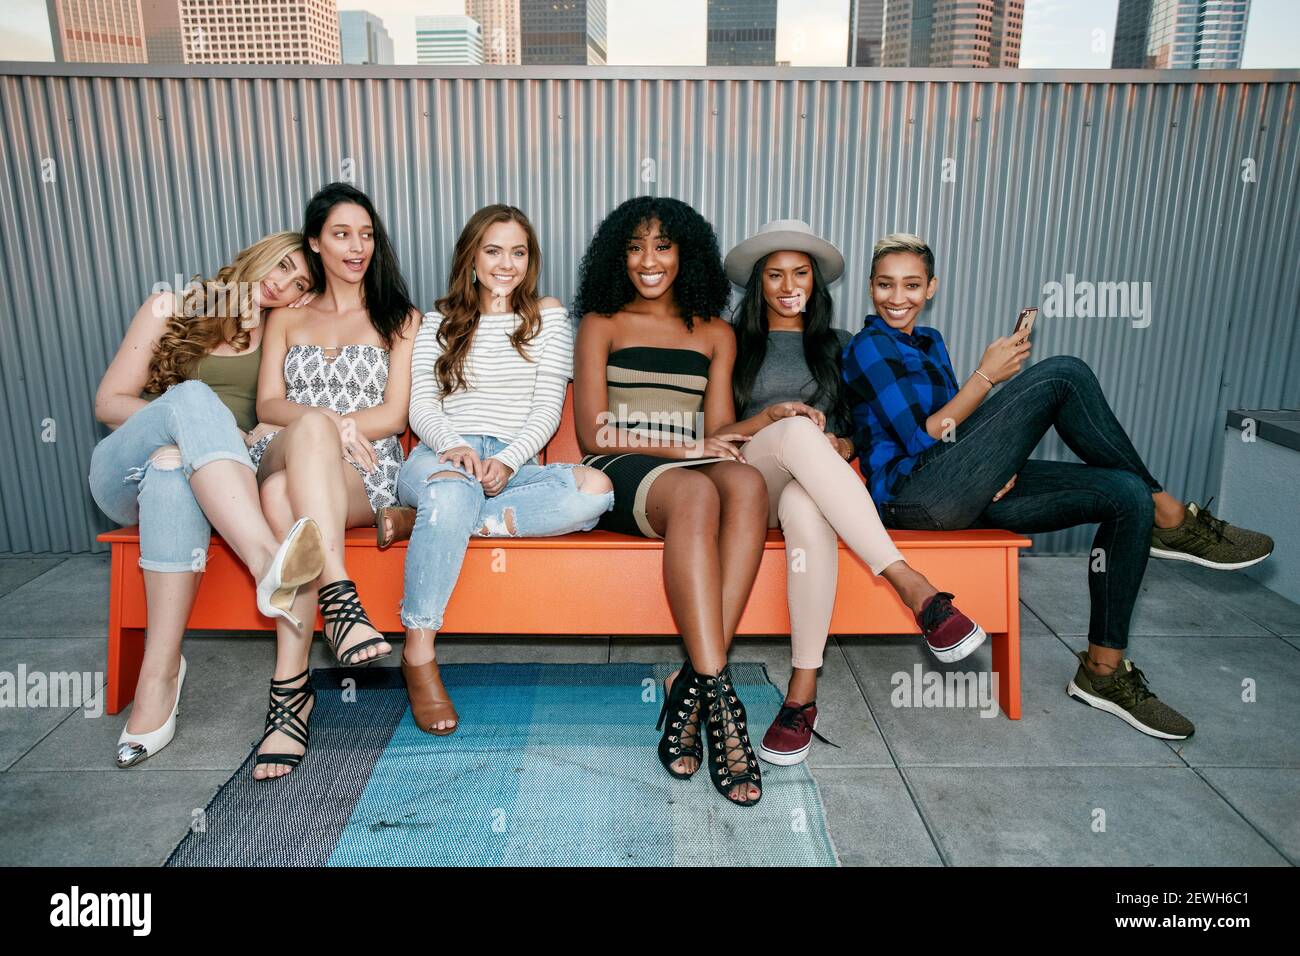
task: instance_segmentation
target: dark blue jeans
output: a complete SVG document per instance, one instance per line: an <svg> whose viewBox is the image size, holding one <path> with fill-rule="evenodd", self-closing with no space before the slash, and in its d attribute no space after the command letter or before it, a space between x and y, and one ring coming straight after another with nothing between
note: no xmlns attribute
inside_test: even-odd
<svg viewBox="0 0 1300 956"><path fill-rule="evenodd" d="M941 441L917 457L913 471L899 483L893 499L882 507L882 520L887 527L921 530L948 530L985 527L1028 533L1048 532L1095 522L1099 524L1087 566L1091 608L1089 642L1112 648L1126 648L1131 615L1147 563L1154 515L1153 493L1163 490L1146 468L1108 404L1091 367L1073 356L1057 356L1038 362L1005 384L956 429L955 441ZM1028 456L1052 426L1083 464L1032 460ZM991 499L1013 475L1018 475L1014 488L995 504Z"/></svg>

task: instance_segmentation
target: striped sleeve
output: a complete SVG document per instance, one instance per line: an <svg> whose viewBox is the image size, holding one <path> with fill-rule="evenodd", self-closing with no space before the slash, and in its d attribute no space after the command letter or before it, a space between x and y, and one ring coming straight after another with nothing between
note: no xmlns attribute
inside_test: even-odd
<svg viewBox="0 0 1300 956"><path fill-rule="evenodd" d="M409 423L412 430L426 446L438 453L466 444L465 439L458 433L444 409L434 370L435 363L443 351L437 340L437 333L442 317L438 312L428 312L424 317L413 347L411 393L409 412Z"/></svg>
<svg viewBox="0 0 1300 956"><path fill-rule="evenodd" d="M561 418L565 392L573 370L573 335L568 313L564 308L552 308L542 311L542 330L533 395L526 417L515 439L495 457L515 471L539 452L556 432Z"/></svg>

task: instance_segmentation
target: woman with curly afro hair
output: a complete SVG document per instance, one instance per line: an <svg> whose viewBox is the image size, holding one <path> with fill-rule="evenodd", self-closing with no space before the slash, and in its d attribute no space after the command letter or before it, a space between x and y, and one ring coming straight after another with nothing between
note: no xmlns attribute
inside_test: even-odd
<svg viewBox="0 0 1300 956"><path fill-rule="evenodd" d="M694 775L704 758L702 735L707 739L709 771L714 786L733 803L751 807L761 797L759 764L748 739L746 715L727 667L727 654L756 575L766 534L768 497L761 473L746 464L731 434L715 434L721 424L736 420L731 384L736 342L729 324L716 318L727 304L729 289L714 230L700 214L680 200L646 196L626 200L600 224L582 262L576 311L583 316L576 340L574 387L577 438L584 453L582 464L601 470L614 483L614 507L601 518L600 528L664 540L664 578L671 609L685 643L687 661L666 682L658 755L668 773L682 780Z"/></svg>

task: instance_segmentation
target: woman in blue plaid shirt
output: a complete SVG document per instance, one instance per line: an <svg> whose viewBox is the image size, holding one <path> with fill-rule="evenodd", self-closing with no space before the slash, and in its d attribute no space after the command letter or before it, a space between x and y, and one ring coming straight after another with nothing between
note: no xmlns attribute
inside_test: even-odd
<svg viewBox="0 0 1300 956"><path fill-rule="evenodd" d="M916 323L937 287L932 250L917 236L893 234L877 242L872 258L871 294L876 309L845 350L843 375L853 418L854 443L867 484L887 526L923 530L993 527L1034 534L1092 523L1099 525L1089 566L1091 613L1088 647L1067 690L1071 696L1116 715L1144 733L1166 739L1184 739L1195 731L1191 722L1152 695L1141 672L1125 656L1131 615L1149 555L1189 561L1213 568L1235 569L1262 561L1273 549L1269 537L1231 526L1201 507L1176 500L1151 476L1107 402L1092 369L1079 358L1055 355L1019 372L1031 349L1027 331L996 339L987 348L974 372L959 384L940 332ZM1083 464L1030 459L1033 449L1053 426ZM989 393L1001 382L1009 383L990 398Z"/></svg>

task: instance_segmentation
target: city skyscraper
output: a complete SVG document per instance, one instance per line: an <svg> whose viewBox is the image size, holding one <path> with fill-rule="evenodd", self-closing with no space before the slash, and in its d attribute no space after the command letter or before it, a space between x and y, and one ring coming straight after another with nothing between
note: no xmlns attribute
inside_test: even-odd
<svg viewBox="0 0 1300 956"><path fill-rule="evenodd" d="M607 62L607 26L605 0L519 0L521 32L521 63L526 64L579 64L602 65Z"/></svg>
<svg viewBox="0 0 1300 956"><path fill-rule="evenodd" d="M342 63L389 65L395 63L393 42L381 19L368 11L360 10L339 11L341 53Z"/></svg>
<svg viewBox="0 0 1300 956"><path fill-rule="evenodd" d="M47 0L47 9L55 61L111 63L146 63L147 57L145 32L139 0Z"/></svg>
<svg viewBox="0 0 1300 956"><path fill-rule="evenodd" d="M484 46L484 63L496 65L517 65L521 63L521 42L520 0L465 0L466 14L474 19L482 26Z"/></svg>
<svg viewBox="0 0 1300 956"><path fill-rule="evenodd" d="M859 67L881 67L882 36L885 0L849 0L849 25L847 65Z"/></svg>
<svg viewBox="0 0 1300 956"><path fill-rule="evenodd" d="M707 46L706 61L708 65L775 65L776 59L777 0L707 0Z"/></svg>
<svg viewBox="0 0 1300 956"><path fill-rule="evenodd" d="M1194 69L1240 69L1251 0L1120 0L1111 68Z"/></svg>
<svg viewBox="0 0 1300 956"><path fill-rule="evenodd" d="M147 52L147 62L151 64L181 64L185 62L180 16L180 0L140 0Z"/></svg>
<svg viewBox="0 0 1300 956"><path fill-rule="evenodd" d="M228 63L341 64L339 15L336 0L181 0L180 16L186 63Z"/></svg>
<svg viewBox="0 0 1300 956"><path fill-rule="evenodd" d="M885 0L882 65L888 67L975 67L1018 68L1024 9L1023 0Z"/></svg>
<svg viewBox="0 0 1300 956"><path fill-rule="evenodd" d="M1146 50L1153 0L1120 0L1117 12L1111 68L1145 69Z"/></svg>
<svg viewBox="0 0 1300 956"><path fill-rule="evenodd" d="M470 16L450 15L417 17L415 21L417 64L451 64L480 65L484 63L483 31L481 25Z"/></svg>

